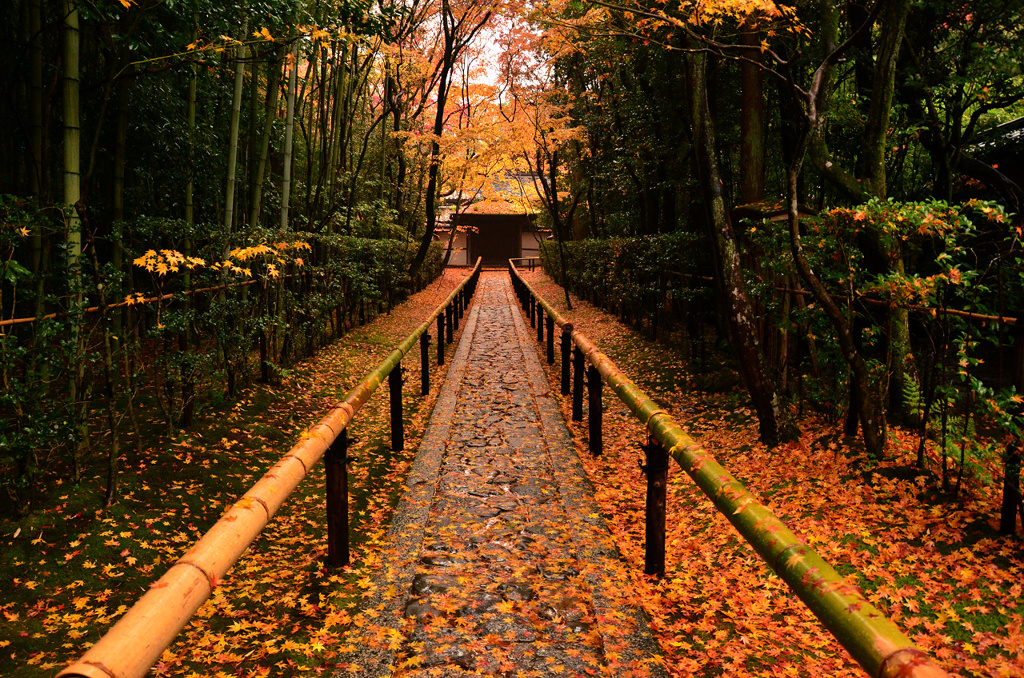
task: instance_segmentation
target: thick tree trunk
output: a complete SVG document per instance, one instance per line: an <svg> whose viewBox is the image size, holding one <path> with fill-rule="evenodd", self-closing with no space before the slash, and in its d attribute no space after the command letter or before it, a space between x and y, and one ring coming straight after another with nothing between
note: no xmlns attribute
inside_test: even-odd
<svg viewBox="0 0 1024 678"><path fill-rule="evenodd" d="M911 0L892 0L886 4L875 62L868 116L864 127L860 177L873 195L883 197L887 196L887 187L885 162L897 63Z"/></svg>
<svg viewBox="0 0 1024 678"><path fill-rule="evenodd" d="M886 156L898 57L903 41L905 28L911 0L894 0L886 4L881 24L881 31L875 60L868 114L864 130L859 177L872 195L883 198L887 196ZM910 350L909 313L905 308L890 309L887 336L888 363L890 367L890 377L888 385L888 404L890 411L901 417L908 414L903 402L903 393L908 382L915 380ZM884 263L888 271L900 275L904 273L903 254L898 241L888 246L880 245L878 249L883 249Z"/></svg>
<svg viewBox="0 0 1024 678"><path fill-rule="evenodd" d="M741 373L757 413L761 440L770 445L775 445L791 435L780 396L776 388L759 342L756 323L744 281L735 235L722 192L722 180L718 166L714 132L708 103L705 73L705 55L696 51L686 56L687 101L698 174L707 212L707 224L714 251L716 276L721 286L721 295L730 337L739 360Z"/></svg>
<svg viewBox="0 0 1024 678"><path fill-rule="evenodd" d="M874 197L885 198L887 185L885 162L898 55L902 44L910 0L894 0L879 6L883 12L862 144L857 175L850 173L830 154L827 144L823 119L825 106L831 96L830 66L836 55L839 20L837 5L824 3L821 37L823 64L816 76L813 111L809 115L808 159L823 176L855 202L866 202ZM879 383L874 395L881 415L885 405L892 411L906 413L901 399L907 382L915 378L910 352L909 315L905 308L890 309L886 333L886 363L889 367L888 381ZM880 233L872 233L863 239L865 252L875 260L879 272L903 274L904 264L899 242L887 247ZM869 14L862 16L858 13L857 21L872 23L875 17ZM852 379L859 379L856 368ZM866 438L874 435L865 431Z"/></svg>

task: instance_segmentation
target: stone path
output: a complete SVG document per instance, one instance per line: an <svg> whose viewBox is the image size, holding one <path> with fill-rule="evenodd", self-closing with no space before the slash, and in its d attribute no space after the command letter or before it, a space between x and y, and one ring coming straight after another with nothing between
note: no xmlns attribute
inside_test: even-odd
<svg viewBox="0 0 1024 678"><path fill-rule="evenodd" d="M434 411L393 524L381 568L353 625L360 631L350 641L346 661L363 676L519 676L662 675L643 616L630 605L623 566L606 529L512 293L506 273L483 274L464 333Z"/></svg>

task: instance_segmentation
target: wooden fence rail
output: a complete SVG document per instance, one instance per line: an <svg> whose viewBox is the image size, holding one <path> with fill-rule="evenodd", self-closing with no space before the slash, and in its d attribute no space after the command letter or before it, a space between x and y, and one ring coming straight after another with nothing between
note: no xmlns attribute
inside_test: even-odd
<svg viewBox="0 0 1024 678"><path fill-rule="evenodd" d="M448 318L448 337L438 336L439 345L450 343L453 315L463 310L475 291L481 268L479 259L471 273L420 326L400 343L384 361L348 393L343 402L306 431L301 439L172 566L101 639L76 662L59 673L57 678L141 678L157 660L224 576L318 460L330 449L328 473L344 473L344 432L356 413L390 374L398 372L402 359L432 327L435 319ZM328 498L328 561L335 565L347 562L347 509L340 511L338 492L347 491L347 477L334 476L327 481L335 496ZM332 512L337 519L344 515L344 526L331 521ZM392 443L396 442L396 422L392 419ZM401 426L400 407L397 426Z"/></svg>
<svg viewBox="0 0 1024 678"><path fill-rule="evenodd" d="M949 675L847 582L836 570L807 545L727 471L615 365L597 346L563 317L524 280L510 260L509 273L525 314L536 319L539 341L543 341L541 320L544 314L567 335L575 347L576 383L582 391L582 366L586 359L591 387L591 453L600 454L600 387L603 381L640 421L644 422L651 439L647 447L648 505L647 560L645 569L651 573L664 572L664 477L661 460L665 454L674 459L761 557L779 575L870 676L881 678L943 678ZM583 400L573 391L573 420L577 418L577 403ZM562 364L570 360L568 349L562 349ZM568 372L562 368L564 394ZM546 354L550 365L554 362L550 349Z"/></svg>

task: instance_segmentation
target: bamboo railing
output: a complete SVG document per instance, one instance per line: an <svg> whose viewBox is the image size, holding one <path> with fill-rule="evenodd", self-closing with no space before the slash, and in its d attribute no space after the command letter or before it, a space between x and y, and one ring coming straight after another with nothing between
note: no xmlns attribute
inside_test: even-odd
<svg viewBox="0 0 1024 678"><path fill-rule="evenodd" d="M384 360L347 394L344 400L304 433L301 439L178 560L106 634L75 663L59 673L58 678L142 678L256 537L316 462L320 460L383 381L399 366L402 359L438 319L439 330L446 318L450 344L454 317L463 309L475 290L481 268L479 259L471 273L422 324L401 342ZM438 337L440 363L445 342L443 336Z"/></svg>
<svg viewBox="0 0 1024 678"><path fill-rule="evenodd" d="M548 317L548 364L553 363L553 325L560 327L569 341L563 341L562 362L563 394L567 393L566 345L571 341L600 378L646 427L652 437L682 468L760 556L788 585L870 676L881 678L944 678L949 675L872 605L829 564L799 538L677 424L675 420L644 393L590 340L563 317L522 278L511 260L508 269L525 312L530 315L546 313ZM538 339L542 339L541 319L537 317Z"/></svg>

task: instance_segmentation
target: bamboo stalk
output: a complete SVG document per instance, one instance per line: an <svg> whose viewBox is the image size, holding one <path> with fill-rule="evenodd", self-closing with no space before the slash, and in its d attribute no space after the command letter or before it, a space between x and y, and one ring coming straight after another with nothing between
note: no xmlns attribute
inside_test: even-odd
<svg viewBox="0 0 1024 678"><path fill-rule="evenodd" d="M710 499L741 535L788 585L869 674L881 678L940 678L949 676L878 610L865 599L858 588L846 581L835 569L804 543L779 519L726 470L633 382L578 329L574 329L571 338L608 385ZM568 321L533 290L510 261L510 271L560 327Z"/></svg>
<svg viewBox="0 0 1024 678"><path fill-rule="evenodd" d="M284 165L282 177L280 229L287 232L289 225L290 192L292 177L293 143L298 63L298 40L292 47L286 106L286 120L284 150Z"/></svg>
<svg viewBox="0 0 1024 678"><path fill-rule="evenodd" d="M236 49L236 66L235 71L229 134L229 148L227 162L226 192L224 218L224 226L229 238L232 231L234 216L239 127L245 67L244 52L241 41ZM243 20L240 35L240 41L245 40L247 34L248 18ZM226 250L230 249L229 245Z"/></svg>

